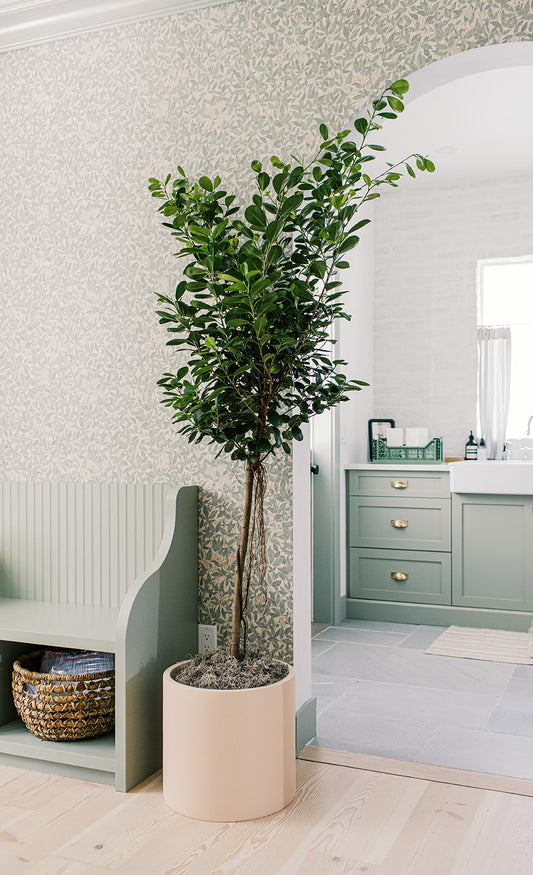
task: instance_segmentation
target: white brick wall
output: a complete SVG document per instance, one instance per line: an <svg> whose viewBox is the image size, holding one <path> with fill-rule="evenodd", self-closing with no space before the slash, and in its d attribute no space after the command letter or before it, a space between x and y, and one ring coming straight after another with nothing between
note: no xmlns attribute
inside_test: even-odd
<svg viewBox="0 0 533 875"><path fill-rule="evenodd" d="M462 455L469 429L476 426L477 384L476 312L476 261L481 258L533 254L533 181L531 177L460 182L456 185L436 187L405 181L401 187L376 201L375 240L374 349L374 416L392 416L399 426L428 426L431 436L443 436L445 455Z"/></svg>

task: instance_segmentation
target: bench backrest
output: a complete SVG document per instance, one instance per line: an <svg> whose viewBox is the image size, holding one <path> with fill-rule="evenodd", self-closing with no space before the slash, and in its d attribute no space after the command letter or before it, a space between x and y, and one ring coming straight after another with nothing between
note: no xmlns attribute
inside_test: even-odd
<svg viewBox="0 0 533 875"><path fill-rule="evenodd" d="M165 520L165 498L169 487L160 484L156 485L0 481L0 596L84 605L118 607L128 588L143 571L150 567L161 543Z"/></svg>

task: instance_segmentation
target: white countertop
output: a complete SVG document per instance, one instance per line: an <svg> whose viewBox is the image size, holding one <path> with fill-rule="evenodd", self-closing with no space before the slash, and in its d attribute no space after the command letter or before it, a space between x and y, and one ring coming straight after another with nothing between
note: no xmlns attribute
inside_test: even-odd
<svg viewBox="0 0 533 875"><path fill-rule="evenodd" d="M352 463L344 466L345 470L381 470L388 471L392 470L421 471L450 471L450 464L446 463L430 463L414 464L407 462L395 461L397 462L385 463Z"/></svg>

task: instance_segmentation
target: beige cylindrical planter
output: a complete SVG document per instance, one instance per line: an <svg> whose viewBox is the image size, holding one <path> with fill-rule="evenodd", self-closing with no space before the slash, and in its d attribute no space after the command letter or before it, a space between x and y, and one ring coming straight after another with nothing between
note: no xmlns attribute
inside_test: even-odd
<svg viewBox="0 0 533 875"><path fill-rule="evenodd" d="M177 666L173 666L165 671L163 678L163 794L165 802L178 813L193 818L208 821L235 821L252 819L273 813L287 806L295 794L295 724L294 669L290 666L287 678L267 686L242 690L208 690L187 686L172 679L171 674Z"/></svg>

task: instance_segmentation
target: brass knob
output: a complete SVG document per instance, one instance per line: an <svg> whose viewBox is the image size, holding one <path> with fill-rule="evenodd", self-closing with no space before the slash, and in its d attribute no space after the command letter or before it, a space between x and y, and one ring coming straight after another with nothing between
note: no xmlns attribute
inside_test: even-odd
<svg viewBox="0 0 533 875"><path fill-rule="evenodd" d="M392 580L400 581L404 581L408 580L408 573L404 572L391 572L390 576Z"/></svg>
<svg viewBox="0 0 533 875"><path fill-rule="evenodd" d="M408 488L409 482L408 480L391 480L390 483L391 487L397 489L401 489Z"/></svg>
<svg viewBox="0 0 533 875"><path fill-rule="evenodd" d="M390 525L395 528L407 528L408 526L408 520L396 519L397 520L392 520L390 521Z"/></svg>

